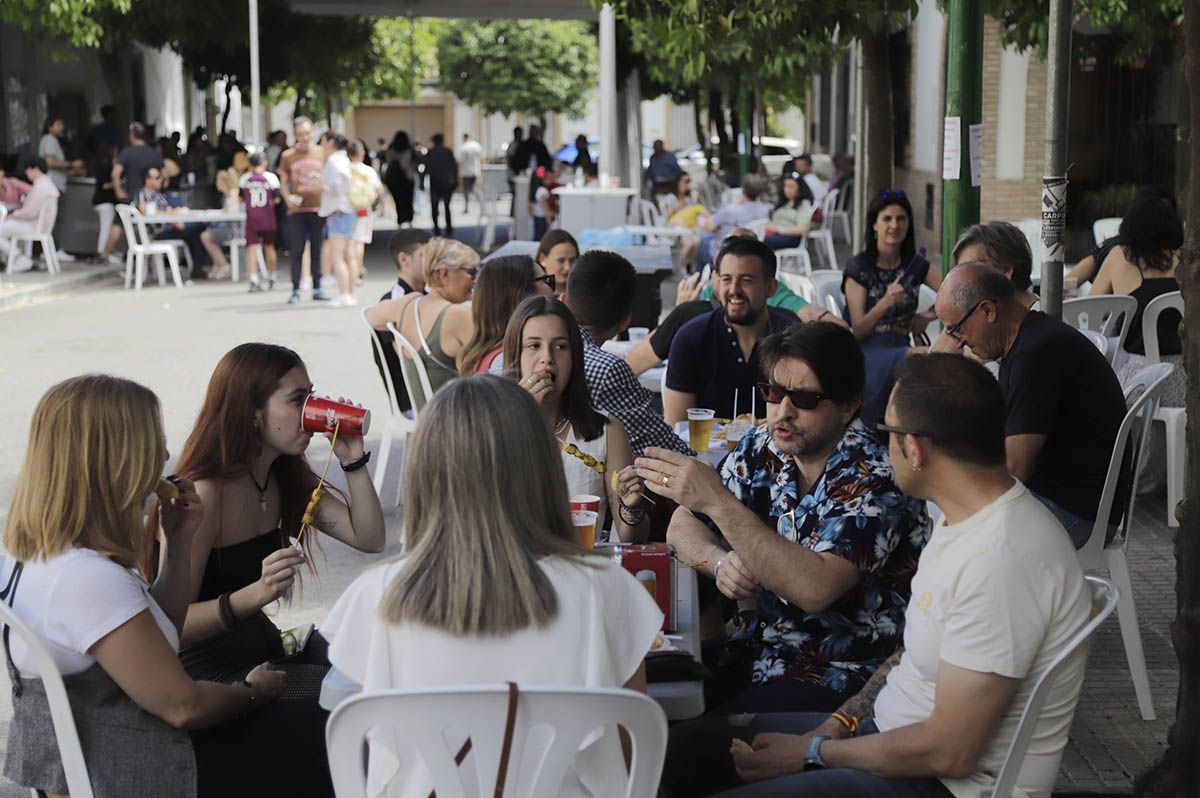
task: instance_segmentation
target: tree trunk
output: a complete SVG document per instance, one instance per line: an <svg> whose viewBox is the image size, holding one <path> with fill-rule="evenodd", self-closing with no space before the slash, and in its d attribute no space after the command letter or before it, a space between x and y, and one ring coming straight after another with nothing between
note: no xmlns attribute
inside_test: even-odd
<svg viewBox="0 0 1200 798"><path fill-rule="evenodd" d="M129 77L127 68L128 50L99 50L98 56L103 78L108 89L111 103L115 109L114 124L123 129L133 121L133 108Z"/></svg>
<svg viewBox="0 0 1200 798"><path fill-rule="evenodd" d="M231 94L234 84L227 76L224 86L225 107L221 117L220 132L223 136L227 129L227 123L231 110Z"/></svg>
<svg viewBox="0 0 1200 798"><path fill-rule="evenodd" d="M1200 536L1200 501L1187 493L1177 512L1180 522L1175 544L1177 613L1172 626L1172 639L1179 664L1180 681L1174 723L1169 731L1167 752L1135 784L1135 795L1157 798L1200 795ZM1183 362L1188 378L1186 409L1189 420L1186 432L1187 470L1184 485L1194 488L1200 480L1200 339L1200 241L1200 180L1189 180L1185 203L1185 242L1177 272L1185 305L1183 328ZM1200 0L1183 0L1185 43L1185 74L1189 91L1190 139L1188 143L1192 172L1200 162L1200 86Z"/></svg>
<svg viewBox="0 0 1200 798"><path fill-rule="evenodd" d="M893 186L894 174L894 152L893 109L888 36L885 32L862 37L863 82L866 106L870 109L866 133L867 189L866 196L872 197Z"/></svg>
<svg viewBox="0 0 1200 798"><path fill-rule="evenodd" d="M698 144L703 152L706 154L710 146L710 142L705 134L705 129L702 121L699 95L697 94L692 97L693 119Z"/></svg>
<svg viewBox="0 0 1200 798"><path fill-rule="evenodd" d="M709 93L709 114L710 124L714 127L718 140L718 170L724 166L730 150L724 106L722 100L722 93L716 89L712 89ZM705 142L705 148L706 154L711 148L709 142Z"/></svg>

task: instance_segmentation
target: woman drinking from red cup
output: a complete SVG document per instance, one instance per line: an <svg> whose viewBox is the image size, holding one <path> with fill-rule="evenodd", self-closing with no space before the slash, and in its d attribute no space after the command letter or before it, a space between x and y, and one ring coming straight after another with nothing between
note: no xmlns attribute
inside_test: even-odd
<svg viewBox="0 0 1200 798"><path fill-rule="evenodd" d="M369 473L362 437L351 424L341 425L332 449L345 475L348 493L327 489L316 508L311 527L296 547L288 539L300 537L301 522L318 478L304 456L314 433L302 429L302 410L313 389L301 357L287 347L260 343L246 343L227 353L216 366L194 429L184 445L176 472L193 480L207 511L193 538L191 557L191 596L181 637L180 657L191 676L231 683L243 678L249 665L285 657L280 630L263 614L263 608L288 595L303 565L313 567L307 556L320 531L362 552L382 552L386 541L383 513ZM321 681L329 668L326 640L314 631L303 651L278 665L287 675L287 687L281 699L266 710L245 717L243 739L259 748L265 760L286 763L270 771L273 781L248 794L242 773L228 771L228 794L332 796L324 743L326 712L317 705Z"/></svg>

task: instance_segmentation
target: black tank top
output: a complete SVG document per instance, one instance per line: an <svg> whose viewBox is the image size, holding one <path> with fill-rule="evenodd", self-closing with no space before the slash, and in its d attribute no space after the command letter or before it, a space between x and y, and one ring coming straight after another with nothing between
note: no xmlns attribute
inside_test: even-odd
<svg viewBox="0 0 1200 798"><path fill-rule="evenodd" d="M1126 338L1124 347L1127 352L1141 355L1145 355L1145 344L1143 334L1143 316L1146 308L1152 300L1160 296L1181 290L1175 277L1144 278L1142 284L1129 294L1137 300L1137 308L1129 323L1130 328ZM1159 315L1157 326L1160 355L1176 355L1182 353L1182 346L1179 334L1180 314L1172 309Z"/></svg>
<svg viewBox="0 0 1200 798"><path fill-rule="evenodd" d="M261 576L263 559L287 545L281 530L275 529L245 541L225 547L211 549L205 567L198 599L199 602L215 599L224 593L236 591L257 581Z"/></svg>

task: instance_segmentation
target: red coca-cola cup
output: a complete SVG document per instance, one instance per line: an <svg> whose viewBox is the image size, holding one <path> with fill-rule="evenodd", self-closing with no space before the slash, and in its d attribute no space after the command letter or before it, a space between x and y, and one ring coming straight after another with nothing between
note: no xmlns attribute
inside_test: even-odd
<svg viewBox="0 0 1200 798"><path fill-rule="evenodd" d="M601 500L599 496L587 494L579 494L569 496L569 503L571 511L589 511L598 513L600 508Z"/></svg>
<svg viewBox="0 0 1200 798"><path fill-rule="evenodd" d="M337 426L340 435L363 436L369 431L371 415L369 410L325 397L310 395L306 399L302 408L302 427L304 431L315 433L332 433Z"/></svg>

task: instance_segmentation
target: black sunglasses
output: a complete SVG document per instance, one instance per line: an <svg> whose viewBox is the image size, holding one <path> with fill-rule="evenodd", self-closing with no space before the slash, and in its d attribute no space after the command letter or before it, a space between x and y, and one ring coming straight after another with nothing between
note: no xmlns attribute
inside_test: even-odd
<svg viewBox="0 0 1200 798"><path fill-rule="evenodd" d="M980 300L957 322L945 329L945 333L960 343L965 343L959 336L959 332L966 322L971 316L986 300Z"/></svg>
<svg viewBox="0 0 1200 798"><path fill-rule="evenodd" d="M540 282L545 283L552 292L556 290L556 276L553 274L546 274L531 280L535 284Z"/></svg>
<svg viewBox="0 0 1200 798"><path fill-rule="evenodd" d="M933 436L929 433L906 429L889 425L882 423L878 423L875 428L881 443L885 446L890 445L890 434L905 435L932 438Z"/></svg>
<svg viewBox="0 0 1200 798"><path fill-rule="evenodd" d="M816 408L821 400L828 399L826 395L818 392L805 389L798 389L790 390L778 385L770 383L757 383L756 387L760 390L769 404L780 404L786 396L794 406L802 410L812 410Z"/></svg>

